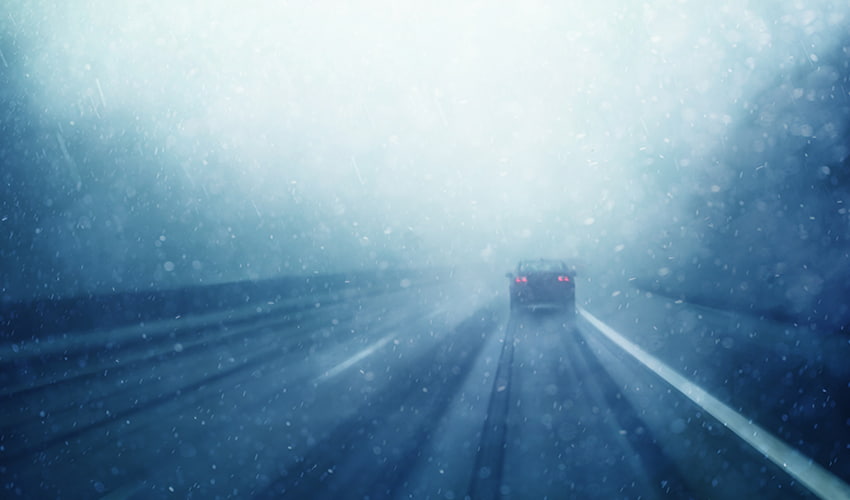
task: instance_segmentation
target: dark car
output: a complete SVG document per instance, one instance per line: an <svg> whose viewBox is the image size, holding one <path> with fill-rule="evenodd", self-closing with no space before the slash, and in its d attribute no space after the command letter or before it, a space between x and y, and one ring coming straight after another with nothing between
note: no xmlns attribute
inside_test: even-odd
<svg viewBox="0 0 850 500"><path fill-rule="evenodd" d="M515 272L506 274L510 279L510 303L512 311L548 309L558 310L575 315L575 274L564 261L540 259L519 262Z"/></svg>

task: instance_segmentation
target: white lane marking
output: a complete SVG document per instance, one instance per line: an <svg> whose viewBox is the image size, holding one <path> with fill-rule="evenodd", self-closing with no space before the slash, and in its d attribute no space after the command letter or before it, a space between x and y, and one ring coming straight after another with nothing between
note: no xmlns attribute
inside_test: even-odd
<svg viewBox="0 0 850 500"><path fill-rule="evenodd" d="M369 356L392 340L395 334L389 334L373 344L355 354L341 363L328 370L315 380L317 382L329 379L341 373L359 361Z"/></svg>
<svg viewBox="0 0 850 500"><path fill-rule="evenodd" d="M721 422L746 442L808 488L813 493L823 499L850 499L850 486L834 475L792 447L763 429L721 402L703 389L680 374L659 360L641 349L584 309L580 309L580 314L608 338L679 391Z"/></svg>

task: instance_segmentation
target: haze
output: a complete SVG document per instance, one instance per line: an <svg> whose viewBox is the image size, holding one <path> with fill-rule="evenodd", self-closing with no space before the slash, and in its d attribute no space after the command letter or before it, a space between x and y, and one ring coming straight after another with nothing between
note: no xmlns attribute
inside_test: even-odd
<svg viewBox="0 0 850 500"><path fill-rule="evenodd" d="M847 33L846 6L841 2L675 2L632 4L610 1L585 2L459 3L340 2L313 4L274 2L16 2L6 2L0 26L7 102L6 151L26 151L39 169L9 153L4 223L18 235L5 251L9 269L24 270L3 276L7 297L160 286L355 269L489 263L501 270L524 256L576 257L589 265L606 266L616 256L618 272L640 267L652 275L667 263L642 263L671 243L669 231L688 232L704 196L725 191L740 169L723 161L743 119L753 114L754 99L783 78L835 51ZM695 244L685 238L675 244L686 255ZM803 122L794 134L814 134ZM787 130L787 124L769 123L766 127Z"/></svg>

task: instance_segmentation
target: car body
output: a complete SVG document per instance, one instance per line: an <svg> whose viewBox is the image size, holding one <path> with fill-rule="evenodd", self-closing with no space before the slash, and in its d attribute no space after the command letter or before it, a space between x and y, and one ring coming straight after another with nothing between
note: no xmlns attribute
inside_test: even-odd
<svg viewBox="0 0 850 500"><path fill-rule="evenodd" d="M511 311L542 310L556 310L575 315L575 272L562 260L538 259L536 260L523 260L518 263L515 271L506 275L510 280L509 290Z"/></svg>

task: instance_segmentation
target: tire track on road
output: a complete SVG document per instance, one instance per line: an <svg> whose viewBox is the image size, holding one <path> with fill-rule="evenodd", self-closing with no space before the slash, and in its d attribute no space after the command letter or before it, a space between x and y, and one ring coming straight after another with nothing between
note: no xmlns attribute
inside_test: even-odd
<svg viewBox="0 0 850 500"><path fill-rule="evenodd" d="M499 498L505 451L505 440L511 393L510 386L514 353L514 331L517 325L516 318L512 316L505 331L502 349L488 408L487 416L482 429L480 443L468 490L468 497L476 499Z"/></svg>

